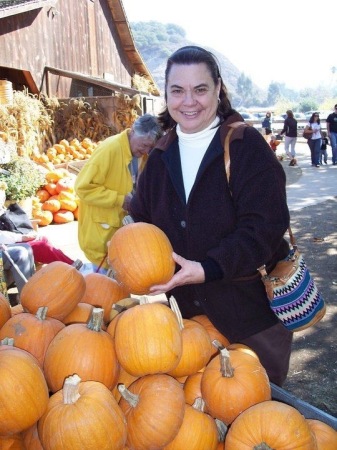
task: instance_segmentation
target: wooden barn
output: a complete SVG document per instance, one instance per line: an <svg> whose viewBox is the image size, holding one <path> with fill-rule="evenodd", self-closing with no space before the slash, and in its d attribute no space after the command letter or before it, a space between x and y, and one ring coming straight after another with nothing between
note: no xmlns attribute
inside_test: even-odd
<svg viewBox="0 0 337 450"><path fill-rule="evenodd" d="M136 48L121 0L0 0L0 79L11 81L15 90L28 89L29 93L37 94L42 93L50 97L64 98L85 97L111 97L124 95L131 97L140 94L142 112L154 112L154 105L161 95L150 73Z"/></svg>

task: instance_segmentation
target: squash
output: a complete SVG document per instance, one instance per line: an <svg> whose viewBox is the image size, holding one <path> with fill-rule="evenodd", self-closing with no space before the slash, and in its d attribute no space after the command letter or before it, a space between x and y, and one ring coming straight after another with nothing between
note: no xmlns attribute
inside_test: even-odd
<svg viewBox="0 0 337 450"><path fill-rule="evenodd" d="M42 205L42 210L45 211L50 211L53 213L59 211L61 207L61 202L55 198L51 199L50 197L49 199L45 201Z"/></svg>
<svg viewBox="0 0 337 450"><path fill-rule="evenodd" d="M80 323L69 325L62 329L55 337L50 344L47 350L44 363L44 372L50 391L55 392L62 388L65 378L71 374L77 373L83 381L98 381L106 385L108 389L113 389L117 382L119 374L119 364L116 355L115 347L113 338L106 332L102 330L103 309L99 308L94 308L90 321L86 324Z"/></svg>
<svg viewBox="0 0 337 450"><path fill-rule="evenodd" d="M82 381L77 374L66 378L63 389L52 395L49 402L45 413L38 422L38 432L44 450L91 450L106 449L123 450L125 446L127 429L124 415L110 391L101 383L94 381Z"/></svg>
<svg viewBox="0 0 337 450"><path fill-rule="evenodd" d="M298 410L293 407L277 401L270 400L262 402L252 406L241 413L231 425L227 434L225 441L225 450L236 450L269 449L313 450L317 448L315 438L306 419L302 416Z"/></svg>
<svg viewBox="0 0 337 450"><path fill-rule="evenodd" d="M168 306L157 303L148 303L134 306L118 316L118 320L115 331L115 341L117 356L122 367L130 374L136 376L141 376L149 374L164 373L174 369L178 364L182 354L182 336L176 316Z"/></svg>
<svg viewBox="0 0 337 450"><path fill-rule="evenodd" d="M167 283L172 277L175 269L175 265L172 255L173 249L167 237L163 231L154 225L141 222L136 223L131 223L118 229L111 239L108 245L108 260L114 272L114 276L117 281L124 286L126 290L133 294L141 295L149 293L150 286Z"/></svg>
<svg viewBox="0 0 337 450"><path fill-rule="evenodd" d="M35 195L37 196L41 203L42 203L46 201L50 197L50 193L45 189L41 188L40 190L39 188Z"/></svg>
<svg viewBox="0 0 337 450"><path fill-rule="evenodd" d="M136 450L160 449L164 447L172 441L178 432L183 421L184 413L184 397L182 388L178 381L166 374L156 374L144 376L140 378L131 384L128 389L121 383L118 388L122 396L119 402L120 407L125 415L127 423L127 446Z"/></svg>
<svg viewBox="0 0 337 450"><path fill-rule="evenodd" d="M47 385L42 371L36 359L26 351L9 345L0 345L0 418L0 435L4 436L19 433L33 425L42 415L45 411L47 406L49 395Z"/></svg>
<svg viewBox="0 0 337 450"><path fill-rule="evenodd" d="M50 211L48 211L40 209L37 209L33 211L33 219L37 219L38 221L38 225L41 226L46 226L52 223L53 219L53 213Z"/></svg>
<svg viewBox="0 0 337 450"><path fill-rule="evenodd" d="M205 368L201 381L201 387L202 397L205 401L208 412L214 417L222 421L227 425L231 424L236 417L246 409L254 404L271 399L271 389L267 373L259 361L255 358L241 351L221 348L219 355L213 358Z"/></svg>
<svg viewBox="0 0 337 450"><path fill-rule="evenodd" d="M53 221L58 224L67 223L74 221L74 217L73 212L65 209L60 209L60 210L54 213L53 216Z"/></svg>
<svg viewBox="0 0 337 450"><path fill-rule="evenodd" d="M55 261L44 266L31 277L24 286L21 292L20 299L22 305L25 310L35 315L39 307L44 306L48 307L47 315L62 321L75 307L79 303L85 292L85 283L83 275L74 267L64 262L59 261Z"/></svg>

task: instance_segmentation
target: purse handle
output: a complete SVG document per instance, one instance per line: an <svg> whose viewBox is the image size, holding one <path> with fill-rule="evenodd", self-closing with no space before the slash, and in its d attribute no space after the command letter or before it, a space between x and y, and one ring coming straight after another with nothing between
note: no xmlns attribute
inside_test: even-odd
<svg viewBox="0 0 337 450"><path fill-rule="evenodd" d="M230 129L227 134L224 141L224 163L226 175L228 185L229 187L230 171L230 139L235 129L236 129L242 126L248 127L249 125L247 123L240 121L233 123L229 125ZM289 237L290 243L295 250L297 248L296 241L294 236L290 224L288 228ZM266 265L263 265L257 269L263 276L267 275L266 269ZM232 195L231 189L230 191L231 195Z"/></svg>

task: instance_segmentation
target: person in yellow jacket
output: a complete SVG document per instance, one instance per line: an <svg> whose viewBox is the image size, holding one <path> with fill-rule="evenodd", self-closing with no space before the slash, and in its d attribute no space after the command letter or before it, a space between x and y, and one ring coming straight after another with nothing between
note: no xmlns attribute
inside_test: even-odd
<svg viewBox="0 0 337 450"><path fill-rule="evenodd" d="M97 148L76 178L75 189L80 201L79 206L78 237L80 247L87 258L92 264L92 270L106 273L109 267L106 260L107 244L113 235L122 225L122 221L128 210L136 184L138 176L142 169L148 154L161 134L161 128L155 117L149 114L145 114L137 119L133 124L131 129L127 129L120 133L104 140Z"/></svg>

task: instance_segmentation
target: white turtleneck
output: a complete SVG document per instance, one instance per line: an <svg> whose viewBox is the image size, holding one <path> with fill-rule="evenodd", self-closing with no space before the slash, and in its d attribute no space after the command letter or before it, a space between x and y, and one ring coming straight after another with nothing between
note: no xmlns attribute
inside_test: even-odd
<svg viewBox="0 0 337 450"><path fill-rule="evenodd" d="M187 202L191 190L195 181L196 176L202 160L218 128L216 125L220 122L217 116L212 123L208 127L201 131L196 133L188 134L181 131L179 124L177 125L176 130L178 137L182 172L186 198Z"/></svg>

